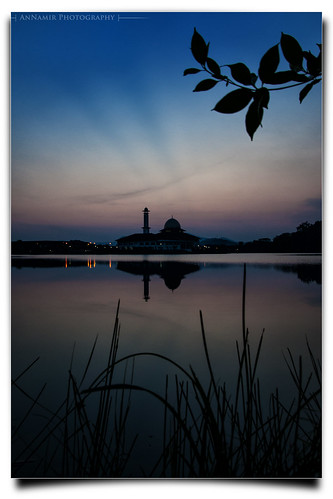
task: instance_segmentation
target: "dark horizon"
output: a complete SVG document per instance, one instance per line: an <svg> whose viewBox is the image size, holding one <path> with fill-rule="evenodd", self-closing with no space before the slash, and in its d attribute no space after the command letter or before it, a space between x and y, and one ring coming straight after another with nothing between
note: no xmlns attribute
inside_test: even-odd
<svg viewBox="0 0 333 499"><path fill-rule="evenodd" d="M110 254L114 253L139 254L201 253L253 253L290 252L294 253L299 252L318 253L322 253L322 222L318 220L313 224L305 222L297 226L296 230L292 232L287 232L277 235L273 238L261 238L246 242L234 242L223 239L208 239L193 241L187 249L179 247L175 252L171 248L149 247L139 247L127 242L125 246L121 246L120 241L116 245L106 242L90 242L72 239L68 241L60 240L43 240L25 241L21 240L11 241L12 255L25 254L90 254Z"/></svg>
<svg viewBox="0 0 333 499"><path fill-rule="evenodd" d="M131 225L125 225L120 228L73 227L50 226L32 226L17 227L13 224L11 230L11 241L39 241L43 240L54 241L61 241L78 240L105 243L114 242L118 239L132 233L138 233L142 232L139 217L137 226ZM234 231L214 230L209 230L197 228L192 226L189 228L184 224L183 220L180 220L182 226L187 233L193 234L201 239L218 238L224 238L236 242L247 242L262 238L269 238L271 239L280 234L295 231L298 225L305 222L314 223L319 220L321 222L321 217L309 217L306 219L300 219L293 225L282 221L279 230L269 229L271 230L262 229L242 231L239 229ZM151 232L157 232L163 227L153 223L151 226ZM110 233L111 237L107 237L106 233Z"/></svg>
<svg viewBox="0 0 333 499"><path fill-rule="evenodd" d="M11 242L22 241L64 241L77 240L86 242L103 243L115 243L118 238L134 233L142 233L142 228L138 225L135 229L135 227L124 228L118 232L112 231L115 237L109 238L105 237L106 231L94 230L65 228L65 230L56 228L49 227L49 231L46 230L41 237L32 237L30 229L28 232L29 237L20 237L16 232L12 230L11 236ZM216 233L208 235L201 235L199 231L193 231L183 227L187 233L193 234L202 239L223 238L236 243L243 242L245 243L260 239L267 238L272 239L275 237L284 233L291 233L296 231L297 227L304 223L308 222L311 224L318 222L322 222L321 217L312 221L308 219L300 221L299 223L292 227L273 233L273 230L263 233L263 232L248 238L242 237L238 238L232 237L227 234L222 234L222 230L218 235ZM150 232L157 233L162 227L156 229L153 225ZM63 236L51 236L55 233L63 234ZM83 236L87 234L88 237ZM94 235L96 237L90 237Z"/></svg>

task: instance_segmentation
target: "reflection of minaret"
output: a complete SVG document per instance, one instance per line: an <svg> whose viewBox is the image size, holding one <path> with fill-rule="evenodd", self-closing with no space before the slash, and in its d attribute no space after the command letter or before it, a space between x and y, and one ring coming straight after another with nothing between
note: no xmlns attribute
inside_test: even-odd
<svg viewBox="0 0 333 499"><path fill-rule="evenodd" d="M146 302L150 299L149 292L149 284L150 280L149 273L144 273L143 277L144 287L144 299Z"/></svg>
<svg viewBox="0 0 333 499"><path fill-rule="evenodd" d="M144 300L147 302L150 298L149 294L150 288L149 290L150 277L154 275L159 275L163 280L167 288L173 291L180 286L182 279L184 279L186 275L200 270L200 266L196 264L181 262L165 261L167 262L157 262L145 260L141 262L139 261L123 261L117 262L117 269L121 271L127 272L133 275L142 276L142 281L144 284Z"/></svg>
<svg viewBox="0 0 333 499"><path fill-rule="evenodd" d="M149 226L149 211L147 207L143 210L144 217L144 221L143 232L145 234L149 234L150 227Z"/></svg>

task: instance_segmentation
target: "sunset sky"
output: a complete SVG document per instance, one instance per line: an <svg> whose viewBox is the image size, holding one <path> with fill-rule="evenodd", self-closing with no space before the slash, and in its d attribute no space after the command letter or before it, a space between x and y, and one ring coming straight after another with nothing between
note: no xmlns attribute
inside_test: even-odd
<svg viewBox="0 0 333 499"><path fill-rule="evenodd" d="M196 84L207 76L197 75L182 76L185 68L198 66L191 53L190 47L194 26L210 45L210 54L220 65L243 62L256 74L261 56L280 40L281 31L294 36L305 50L310 50L317 56L322 37L321 13L129 13L114 13L114 20L63 20L58 12L54 20L32 21L17 13L11 15L11 195L12 239L76 239L112 242L118 237L141 230L143 207L149 207L151 231L159 231L169 217L174 216L188 232L204 237L224 237L241 241L293 231L304 221L313 222L321 218L321 85L316 85L301 105L298 99L299 87L273 92L260 129L256 133L252 143L245 130L245 110L233 115L224 115L211 111L215 105L231 88L220 84L208 92L192 93Z"/></svg>

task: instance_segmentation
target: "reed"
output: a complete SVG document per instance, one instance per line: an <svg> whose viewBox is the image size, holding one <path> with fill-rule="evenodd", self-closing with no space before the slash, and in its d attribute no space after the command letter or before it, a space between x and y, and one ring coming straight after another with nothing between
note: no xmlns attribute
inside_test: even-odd
<svg viewBox="0 0 333 499"><path fill-rule="evenodd" d="M199 312L203 350L209 376L208 386L204 385L191 365L187 369L164 355L153 352L139 352L117 359L120 330L118 303L106 366L92 382L86 383L97 341L96 337L80 382L76 382L71 363L68 376L67 395L55 413L48 411L47 423L34 438L25 444L14 460L13 475L18 477L33 460L36 475L45 476L52 474L65 477L129 477L127 468L139 434L128 440L127 425L134 392L147 394L159 402L162 408L162 429L160 454L152 468L143 472L142 476L159 477L194 478L313 478L321 476L321 374L320 363L315 359L307 340L307 346L312 372L306 376L302 355L296 360L288 348L285 358L286 366L293 382L295 393L294 399L287 405L282 399L278 388L264 401L257 373L264 337L263 331L256 346L250 344L245 314L246 286L246 266L244 266L242 301L242 341L236 341L237 371L234 388L218 382L211 362L203 315ZM134 383L134 364L136 359L150 357L166 363L170 370L176 371L173 384L167 377L163 394ZM35 406L45 409L40 403L40 394L30 398L32 405L14 431L15 439ZM124 368L122 382L116 382L115 373L120 367ZM12 383L19 390L21 374ZM22 374L34 366L34 361Z"/></svg>
<svg viewBox="0 0 333 499"><path fill-rule="evenodd" d="M120 389L114 398L108 386L112 384L116 357L118 348L120 330L118 302L115 320L111 338L104 383L104 389L101 393L97 405L97 412L95 401L92 405L87 395L82 394L80 387L86 379L93 357L97 341L96 337L79 384L73 372L74 348L69 369L66 396L55 412L50 411L39 402L40 394L34 399L21 388L18 382L26 372L34 366L38 359L29 365L12 383L17 389L32 401L32 407L28 410L30 415L31 408L37 406L45 412L47 411L46 422L35 436L23 445L13 460L12 471L13 476L26 476L27 468L31 469L31 464L35 463L35 468L30 473L34 476L80 477L84 478L95 477L117 477L122 476L135 443L136 437L128 444L126 438L126 425L130 406L131 390ZM28 413L13 430L13 443L19 431L26 422ZM134 362L130 376L130 383L133 383ZM126 367L122 385L125 386L127 371Z"/></svg>

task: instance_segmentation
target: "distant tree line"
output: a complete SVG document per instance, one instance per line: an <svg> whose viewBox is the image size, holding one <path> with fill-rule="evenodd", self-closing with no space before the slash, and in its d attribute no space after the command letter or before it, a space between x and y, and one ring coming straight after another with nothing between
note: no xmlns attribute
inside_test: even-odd
<svg viewBox="0 0 333 499"><path fill-rule="evenodd" d="M237 252L246 253L270 253L274 252L309 253L321 253L322 249L322 221L317 221L313 224L306 222L300 224L295 232L278 235L272 239L266 238L251 241L225 245L209 245L194 247L192 251L195 253L233 253ZM126 253L126 251L113 247L108 244L99 244L77 240L63 241L25 241L20 240L12 242L12 255L45 254L99 254ZM129 253L134 254L133 250Z"/></svg>
<svg viewBox="0 0 333 499"><path fill-rule="evenodd" d="M12 242L12 255L19 255L40 254L38 255L55 254L65 255L70 254L107 254L111 252L108 244L97 244L93 242L87 242L79 240L59 241L48 240L28 241L17 240Z"/></svg>
<svg viewBox="0 0 333 499"><path fill-rule="evenodd" d="M272 241L268 238L264 238L245 243L239 243L238 250L245 253L264 252L290 252L295 253L299 252L320 253L322 252L322 221L317 221L314 223L304 222L298 226L296 232L288 233L283 233L274 237Z"/></svg>

